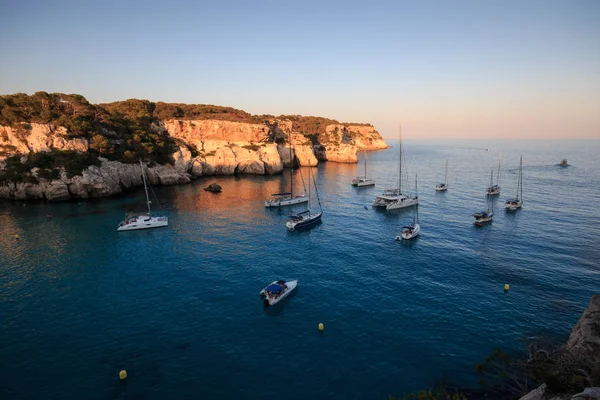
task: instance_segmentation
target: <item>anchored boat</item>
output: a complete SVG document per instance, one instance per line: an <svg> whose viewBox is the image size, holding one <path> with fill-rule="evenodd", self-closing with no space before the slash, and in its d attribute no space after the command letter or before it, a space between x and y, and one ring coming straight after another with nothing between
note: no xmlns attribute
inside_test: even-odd
<svg viewBox="0 0 600 400"><path fill-rule="evenodd" d="M148 186L146 180L146 175L144 171L144 167L140 159L140 165L144 186L148 211L146 214L128 214L122 222L118 226L117 231L137 230L164 227L168 226L168 217L164 216L152 216L151 207L151 202L148 195Z"/></svg>
<svg viewBox="0 0 600 400"><path fill-rule="evenodd" d="M286 297L296 288L298 281L296 280L287 281L283 280L278 280L273 282L265 288L258 293L263 300L264 307L272 306L276 304Z"/></svg>

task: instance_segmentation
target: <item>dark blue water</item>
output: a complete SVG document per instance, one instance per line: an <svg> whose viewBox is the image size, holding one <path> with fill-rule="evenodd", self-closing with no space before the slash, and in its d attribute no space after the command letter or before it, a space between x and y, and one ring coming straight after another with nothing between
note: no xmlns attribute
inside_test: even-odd
<svg viewBox="0 0 600 400"><path fill-rule="evenodd" d="M315 171L324 213L322 224L307 232L287 233L284 224L288 211L263 209L263 199L287 188L289 176L206 178L185 186L154 188L171 225L166 229L116 233L116 226L127 209L143 210L143 189L122 197L61 204L0 201L0 397L4 399L76 398L97 399L128 398L262 399L272 396L292 398L380 399L429 386L442 379L461 387L478 385L473 367L496 347L515 352L522 350L522 339L542 334L565 339L592 295L600 290L600 176L600 142L406 142L405 149L411 181L419 174L421 236L409 244L393 241L401 226L411 221L413 210L388 214L369 207L375 195L395 180L398 147L369 154L369 173L377 180L377 188L351 188L351 176L363 172L363 165L324 163ZM501 151L503 155L502 191L492 226L474 228L471 214L485 207L484 190ZM272 280L299 278L298 292L271 311L265 312L257 293ZM516 194L519 155L523 154L524 209L508 215L501 207L504 200ZM446 158L449 162L449 192L436 193L434 184L443 179ZM201 189L213 180L224 186L221 195L206 192ZM129 377L124 384L117 379L119 370L127 369ZM573 166L563 169L554 165L566 157ZM324 334L318 333L318 322L325 323ZM512 286L507 294L502 290L505 282Z"/></svg>

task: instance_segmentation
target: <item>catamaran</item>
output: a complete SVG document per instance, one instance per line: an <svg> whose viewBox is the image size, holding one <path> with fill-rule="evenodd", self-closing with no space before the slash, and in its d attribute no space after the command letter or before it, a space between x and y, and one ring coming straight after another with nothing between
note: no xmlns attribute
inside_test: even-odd
<svg viewBox="0 0 600 400"><path fill-rule="evenodd" d="M480 227L493 221L493 211L494 201L490 197L486 195L486 199L487 209L483 211L472 214L475 219L475 225ZM493 169L490 176L490 187L493 179Z"/></svg>
<svg viewBox="0 0 600 400"><path fill-rule="evenodd" d="M418 209L419 207L417 203L415 216L413 216L413 221L411 225L402 227L401 234L400 236L396 236L396 240L404 239L409 240L419 235L420 231L420 228L418 214ZM417 195L417 176L415 176L415 192Z"/></svg>
<svg viewBox="0 0 600 400"><path fill-rule="evenodd" d="M146 175L144 171L144 167L140 159L140 165L144 186L148 210L147 214L128 214L122 222L118 226L117 231L137 230L161 227L165 227L168 226L168 217L164 216L158 217L152 216L151 209L151 202L148 195L148 188L146 180Z"/></svg>
<svg viewBox="0 0 600 400"><path fill-rule="evenodd" d="M522 189L522 155L520 159L519 175L518 180L517 193L516 197L512 199L506 200L505 205L505 209L509 211L515 211L522 207L523 202Z"/></svg>
<svg viewBox="0 0 600 400"><path fill-rule="evenodd" d="M375 181L374 180L367 177L367 155L365 150L364 153L364 166L365 170L364 173L364 177L357 176L352 180L351 185L356 187L360 187L371 186L375 185Z"/></svg>
<svg viewBox="0 0 600 400"><path fill-rule="evenodd" d="M376 197L373 203L373 207L385 207L387 211L418 205L418 197L407 195L402 193L402 157L403 153L402 148L402 132L401 125L399 135L400 139L399 146L399 165L398 188L385 189L383 193Z"/></svg>
<svg viewBox="0 0 600 400"><path fill-rule="evenodd" d="M438 183L436 186L435 190L438 191L447 191L448 189L448 160L446 160L445 180L444 181L443 183Z"/></svg>
<svg viewBox="0 0 600 400"><path fill-rule="evenodd" d="M286 226L288 230L292 232L298 230L311 227L315 225L321 221L322 215L322 209L320 201L318 194L318 190L310 167L309 165L308 200L308 206L306 210L301 212L294 215L289 216L286 222ZM311 178L315 186L315 192L318 200L319 208L319 212L314 212L310 210L311 202L310 200L311 196Z"/></svg>
<svg viewBox="0 0 600 400"><path fill-rule="evenodd" d="M298 195L294 195L293 184L293 178L294 162L295 160L293 152L293 147L290 133L289 137L290 145L290 192L276 193L271 195L275 198L265 200L265 207L280 207L293 205L308 202L308 197L304 194Z"/></svg>

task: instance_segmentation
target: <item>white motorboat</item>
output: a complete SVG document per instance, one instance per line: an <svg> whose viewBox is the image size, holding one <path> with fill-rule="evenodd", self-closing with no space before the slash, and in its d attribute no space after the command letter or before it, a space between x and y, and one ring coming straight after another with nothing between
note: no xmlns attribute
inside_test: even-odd
<svg viewBox="0 0 600 400"><path fill-rule="evenodd" d="M363 187L376 185L374 180L367 177L367 156L366 151L364 151L365 163L365 173L364 177L356 177L352 180L351 185L357 187Z"/></svg>
<svg viewBox="0 0 600 400"><path fill-rule="evenodd" d="M413 221L411 225L402 227L401 234L400 236L396 236L396 240L404 239L407 240L411 239L419 235L420 231L419 219L418 214L418 209L419 207L417 203L416 209L416 213L414 217L413 216ZM417 179L415 176L415 189L417 186ZM416 194L418 192L415 190Z"/></svg>
<svg viewBox="0 0 600 400"><path fill-rule="evenodd" d="M308 205L307 209L301 212L289 216L286 221L286 226L288 230L292 232L298 230L311 227L315 225L319 222L321 222L322 214L322 209L320 201L318 194L318 190L311 170L309 166ZM319 212L315 212L311 210L311 189L311 179L315 186L315 192L318 200L319 208Z"/></svg>
<svg viewBox="0 0 600 400"><path fill-rule="evenodd" d="M499 195L501 190L499 183L500 172L501 168L502 155L501 153L498 165L497 175L497 179L496 184L493 184L492 178L490 181L490 185L486 190L486 194L489 196Z"/></svg>
<svg viewBox="0 0 600 400"><path fill-rule="evenodd" d="M294 161L295 161L292 142L290 133L289 137L290 147L290 191L288 192L278 193L272 194L273 199L269 199L265 200L265 207L269 208L274 207L280 207L293 205L298 204L305 203L309 201L308 197L304 194L294 195L293 180Z"/></svg>
<svg viewBox="0 0 600 400"><path fill-rule="evenodd" d="M286 297L296 288L298 281L296 280L287 281L283 280L278 280L273 282L265 288L259 292L259 296L263 299L263 303L265 307L272 306L276 304Z"/></svg>
<svg viewBox="0 0 600 400"><path fill-rule="evenodd" d="M448 189L448 160L446 160L445 180L443 183L438 183L436 186L435 190L438 191L447 191Z"/></svg>
<svg viewBox="0 0 600 400"><path fill-rule="evenodd" d="M520 159L519 175L518 180L517 193L516 197L512 199L506 200L505 205L505 209L508 211L515 211L522 207L523 202L522 189L522 155Z"/></svg>
<svg viewBox="0 0 600 400"><path fill-rule="evenodd" d="M401 125L399 135L400 139L399 144L399 165L398 188L385 189L384 192L376 197L373 203L373 207L385 207L387 211L399 209L414 206L418 204L418 197L404 194L402 192L402 162L403 158L402 141L402 136Z"/></svg>
<svg viewBox="0 0 600 400"><path fill-rule="evenodd" d="M475 219L475 225L480 227L492 222L493 220L493 211L494 201L490 197L486 195L486 199L487 209L484 211L474 213L473 216ZM493 169L491 173L490 182L493 178Z"/></svg>
<svg viewBox="0 0 600 400"><path fill-rule="evenodd" d="M168 226L168 217L164 216L152 216L151 209L151 202L148 195L148 187L144 170L144 167L140 159L140 163L146 198L146 203L148 208L148 212L144 214L128 214L125 218L118 226L117 231L122 231L137 230L155 228Z"/></svg>

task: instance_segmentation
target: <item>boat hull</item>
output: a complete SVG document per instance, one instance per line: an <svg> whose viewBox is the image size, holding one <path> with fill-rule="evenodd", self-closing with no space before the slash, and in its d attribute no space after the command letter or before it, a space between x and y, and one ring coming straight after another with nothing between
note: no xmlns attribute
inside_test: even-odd
<svg viewBox="0 0 600 400"><path fill-rule="evenodd" d="M406 208L418 205L418 198L405 197L395 201L385 206L387 211Z"/></svg>
<svg viewBox="0 0 600 400"><path fill-rule="evenodd" d="M311 213L305 216L303 214L302 219L298 220L290 220L286 222L286 226L289 231L294 231L308 228L313 226L320 222L322 217L322 212L317 213Z"/></svg>
<svg viewBox="0 0 600 400"><path fill-rule="evenodd" d="M359 187L374 186L375 184L374 180L370 179L360 178L356 178L352 181L351 185L355 187Z"/></svg>
<svg viewBox="0 0 600 400"><path fill-rule="evenodd" d="M265 207L269 208L274 207L280 207L287 206L304 203L308 202L308 197L303 195L304 196L297 196L293 198L283 198L279 199L265 200Z"/></svg>
<svg viewBox="0 0 600 400"><path fill-rule="evenodd" d="M486 193L489 196L499 195L500 193L501 188L497 185L494 185L494 186L487 188Z"/></svg>
<svg viewBox="0 0 600 400"><path fill-rule="evenodd" d="M411 229L404 229L401 233L401 235L396 237L396 240L405 239L405 240L409 240L416 237L420 234L420 225L418 224L413 224L412 226L411 224Z"/></svg>
<svg viewBox="0 0 600 400"><path fill-rule="evenodd" d="M438 191L447 191L448 189L448 187L446 185L442 184L438 185L437 184L435 190Z"/></svg>
<svg viewBox="0 0 600 400"><path fill-rule="evenodd" d="M490 216L476 219L474 223L475 225L480 227L491 223L493 220L493 215Z"/></svg>
<svg viewBox="0 0 600 400"><path fill-rule="evenodd" d="M265 306L273 306L291 294L291 293L297 286L298 280L293 280L291 281L286 281L285 284L288 287L278 296L269 296L269 294L266 290L266 288L262 290L259 294L262 298ZM277 284L278 281L275 281L270 284Z"/></svg>
<svg viewBox="0 0 600 400"><path fill-rule="evenodd" d="M127 231L134 230L149 229L163 227L168 227L168 217L149 217L139 216L141 217L136 217L128 221L124 221L118 226L117 231Z"/></svg>
<svg viewBox="0 0 600 400"><path fill-rule="evenodd" d="M510 200L505 203L505 209L508 211L515 211L521 208L522 206L522 201L518 200Z"/></svg>

